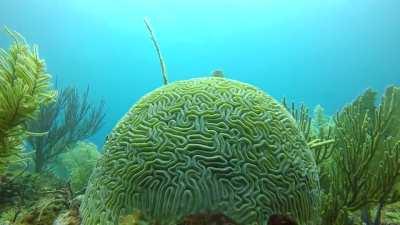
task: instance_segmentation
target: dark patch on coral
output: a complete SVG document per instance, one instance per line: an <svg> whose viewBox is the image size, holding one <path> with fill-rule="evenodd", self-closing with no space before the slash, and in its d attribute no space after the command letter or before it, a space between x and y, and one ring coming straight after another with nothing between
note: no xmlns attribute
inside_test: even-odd
<svg viewBox="0 0 400 225"><path fill-rule="evenodd" d="M204 213L198 213L200 214L195 214L186 216L182 221L177 224L178 225L240 225L228 217L221 213L212 214Z"/></svg>
<svg viewBox="0 0 400 225"><path fill-rule="evenodd" d="M267 224L270 225L298 225L298 223L293 219L288 216L284 215L283 215L274 214L270 216Z"/></svg>

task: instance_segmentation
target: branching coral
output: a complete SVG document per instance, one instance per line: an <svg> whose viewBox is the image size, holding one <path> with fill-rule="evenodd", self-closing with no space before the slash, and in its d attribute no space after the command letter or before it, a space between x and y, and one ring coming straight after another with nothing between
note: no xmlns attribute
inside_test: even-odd
<svg viewBox="0 0 400 225"><path fill-rule="evenodd" d="M166 67L164 60L162 56L160 48L158 43L155 37L155 35L148 19L146 17L144 20L145 25L148 30L150 35L150 37L156 50L159 60L161 68L161 70L163 78L163 83L164 85L168 84L168 79Z"/></svg>
<svg viewBox="0 0 400 225"><path fill-rule="evenodd" d="M18 216L22 213L22 210L16 207L14 208L10 208L3 212L0 211L0 224L3 225L18 225L20 224L18 220Z"/></svg>
<svg viewBox="0 0 400 225"><path fill-rule="evenodd" d="M68 88L61 90L57 101L49 104L40 109L37 119L27 124L30 130L38 133L47 132L47 135L32 136L27 139L27 144L33 152L33 158L35 165L35 171L40 172L46 169L48 165L56 159L58 155L72 148L78 141L83 140L95 134L101 127L104 121L104 105L102 101L99 105L92 104L89 100L89 89L82 93L75 88Z"/></svg>
<svg viewBox="0 0 400 225"><path fill-rule="evenodd" d="M385 217L383 223L384 224L400 224L400 202L397 203L389 206L388 206L386 211L385 213Z"/></svg>
<svg viewBox="0 0 400 225"><path fill-rule="evenodd" d="M317 106L314 110L314 115L311 116L308 108L303 103L298 106L293 103L289 106L284 98L283 104L288 110L296 121L298 127L301 131L313 153L318 167L321 190L321 214L325 216L327 210L336 209L334 204L332 204L332 198L331 191L332 177L331 173L333 160L332 156L336 148L337 143L335 140L334 125L329 123L329 119L324 113L322 106Z"/></svg>
<svg viewBox="0 0 400 225"><path fill-rule="evenodd" d="M333 162L331 172L331 181L327 200L329 204L323 215L325 224L332 224L339 223L344 218L348 212L363 209L367 209L373 205L378 206L375 224L379 224L381 210L386 205L400 200L400 196L396 188L400 180L400 140L399 136L400 128L400 88L396 87L390 87L386 91L379 105L376 107L376 92L368 90L351 104L346 107L339 113L335 119L335 135L337 144L337 148L332 158Z"/></svg>
<svg viewBox="0 0 400 225"><path fill-rule="evenodd" d="M41 224L46 225L51 224L49 219L46 223L44 217L51 216L47 218L51 218L55 216L49 214L55 214L52 208L55 204L50 204L44 208L44 203L53 201L56 197L54 193L55 190L59 190L63 188L65 184L51 174L35 174L25 173L20 176L11 178L14 180L9 180L4 183L0 183L0 225L4 221L10 221L10 216L11 215L13 219L11 221L15 221L9 225L26 225ZM38 219L40 214L41 209L43 209L42 216L40 216L40 224ZM61 205L60 209L65 206Z"/></svg>
<svg viewBox="0 0 400 225"><path fill-rule="evenodd" d="M302 133L308 145L313 152L317 165L321 168L325 163L331 156L333 152L335 144L333 132L333 125L328 124L328 119L324 113L322 106L317 106L314 111L314 115L315 116L311 117L309 110L304 104L297 106L293 103L289 106L284 98L282 102L284 107L288 110L296 121L298 128ZM320 171L320 178L325 175L325 171Z"/></svg>
<svg viewBox="0 0 400 225"><path fill-rule="evenodd" d="M40 59L37 46L30 48L26 43L21 35L16 32L5 29L13 39L13 43L9 50L0 49L0 175L8 163L11 156L17 155L22 147L23 140L26 136L27 132L26 126L27 122L34 118L40 106L51 102L55 96L55 92L50 89L50 75L46 73L45 62Z"/></svg>
<svg viewBox="0 0 400 225"><path fill-rule="evenodd" d="M60 155L60 159L58 164L60 164L65 168L67 173L68 179L70 179L72 191L77 192L83 190L86 186L91 173L97 161L101 155L98 151L96 145L88 142L78 142L73 148L73 149L67 152Z"/></svg>

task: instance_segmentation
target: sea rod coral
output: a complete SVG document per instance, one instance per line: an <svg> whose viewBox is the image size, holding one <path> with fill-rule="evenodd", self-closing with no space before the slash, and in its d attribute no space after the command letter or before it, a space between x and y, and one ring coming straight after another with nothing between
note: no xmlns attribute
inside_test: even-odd
<svg viewBox="0 0 400 225"><path fill-rule="evenodd" d="M333 168L331 172L332 179L329 190L329 207L323 215L325 224L336 224L349 213L361 210L363 214L362 219L365 224L381 224L381 215L384 207L400 201L400 193L398 189L400 182L400 87L392 86L386 89L380 101L377 102L377 93L371 89L367 90L353 102L345 107L335 118L335 137L337 146L332 157ZM374 219L370 218L373 211L376 211Z"/></svg>
<svg viewBox="0 0 400 225"><path fill-rule="evenodd" d="M89 96L89 87L82 93L75 87L68 87L60 90L57 101L40 108L37 119L28 123L27 126L29 130L38 133L47 132L47 135L36 136L32 136L27 139L27 148L33 152L33 159L35 167L35 172L43 172L56 160L59 155L72 149L77 142L88 138L95 134L100 129L104 123L105 114L103 101L98 104L90 103Z"/></svg>

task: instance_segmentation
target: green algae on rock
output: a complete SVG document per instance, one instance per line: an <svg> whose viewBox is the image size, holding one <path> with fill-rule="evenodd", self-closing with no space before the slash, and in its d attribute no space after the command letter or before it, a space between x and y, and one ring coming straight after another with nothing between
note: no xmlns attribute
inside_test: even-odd
<svg viewBox="0 0 400 225"><path fill-rule="evenodd" d="M216 77L208 77L175 82L161 87L148 94L136 103L117 125L107 139L104 156L99 160L90 180L81 207L82 225L103 225L118 224L119 217L137 211L150 221L162 224L173 224L187 215L206 212L213 213L222 213L240 224L265 224L271 214L283 214L291 216L301 224L312 224L318 217L319 194L319 182L314 158L294 120L282 105L256 87L237 81Z"/></svg>

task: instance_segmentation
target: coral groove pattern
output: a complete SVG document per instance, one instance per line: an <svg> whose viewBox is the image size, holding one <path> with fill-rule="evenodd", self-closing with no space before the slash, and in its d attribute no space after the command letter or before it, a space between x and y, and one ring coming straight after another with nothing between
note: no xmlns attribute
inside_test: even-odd
<svg viewBox="0 0 400 225"><path fill-rule="evenodd" d="M209 77L176 82L159 88L143 97L121 120L113 130L105 145L105 154L99 161L90 179L84 200L81 206L82 225L117 225L119 217L137 210L147 219L159 224L173 224L187 215L199 213L222 213L241 224L266 224L270 214L288 214L302 224L313 224L317 214L319 198L319 185L315 161L293 119L281 104L257 88L241 82L218 77Z"/></svg>

